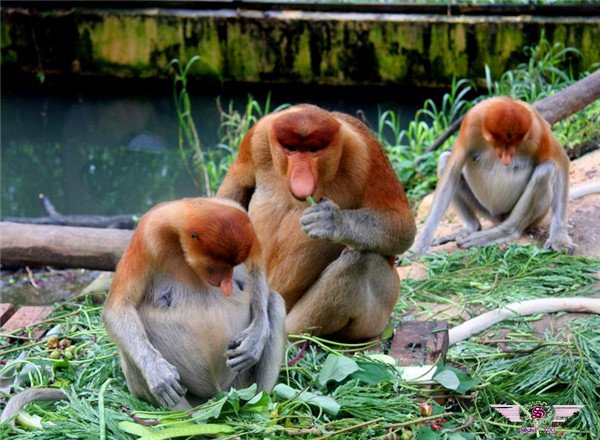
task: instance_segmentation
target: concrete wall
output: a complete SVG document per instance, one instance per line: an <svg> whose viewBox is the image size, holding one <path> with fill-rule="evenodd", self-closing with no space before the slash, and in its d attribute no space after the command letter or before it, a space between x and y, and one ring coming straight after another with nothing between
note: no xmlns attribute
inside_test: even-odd
<svg viewBox="0 0 600 440"><path fill-rule="evenodd" d="M315 13L295 11L206 11L143 9L134 10L76 9L45 12L14 8L2 8L1 50L3 70L90 75L104 75L122 77L166 77L165 65L174 57L186 60L197 54L202 58L193 67L190 75L203 79L216 78L223 81L305 83L318 83L334 85L374 85L389 84L431 86L447 86L454 77L483 77L486 63L496 75L526 59L522 47L537 42L542 30L549 40L579 49L583 55L575 64L575 69L586 69L600 60L600 20L596 17L534 17L464 16L352 13Z"/></svg>

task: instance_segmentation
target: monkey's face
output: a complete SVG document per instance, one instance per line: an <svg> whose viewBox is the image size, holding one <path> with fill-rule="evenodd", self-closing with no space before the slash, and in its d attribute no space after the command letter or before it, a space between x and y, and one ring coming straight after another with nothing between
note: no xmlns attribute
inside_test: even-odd
<svg viewBox="0 0 600 440"><path fill-rule="evenodd" d="M323 171L335 175L341 154L341 144L339 138L340 123L330 114L319 109L308 106L303 106L283 114L274 121L271 133L271 150L276 167L285 178L288 187L293 197L299 200L304 200L309 196L314 196L318 189L320 181L326 180L328 176L321 175Z"/></svg>
<svg viewBox="0 0 600 440"><path fill-rule="evenodd" d="M199 278L212 286L220 288L225 296L230 296L232 292L233 286L232 280L233 274L233 266L229 264L216 260L210 256L199 253L193 253L185 252L185 260Z"/></svg>

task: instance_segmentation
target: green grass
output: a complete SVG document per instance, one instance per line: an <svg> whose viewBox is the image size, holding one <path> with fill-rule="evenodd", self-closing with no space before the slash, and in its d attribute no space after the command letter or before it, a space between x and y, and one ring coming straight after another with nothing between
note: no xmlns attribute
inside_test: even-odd
<svg viewBox="0 0 600 440"><path fill-rule="evenodd" d="M160 432L167 438L187 432L214 430L220 438L305 438L392 439L407 438L432 439L509 439L518 435L518 429L490 408L491 404L541 402L552 404L583 404L588 408L559 427L565 439L591 439L599 436L600 416L595 409L600 407L600 316L589 316L543 334L536 333L530 326L537 317L507 321L449 350L447 365L460 368L474 379L466 392L458 393L438 385L424 386L402 381L394 367L379 363L368 355L350 351L367 345L338 345L322 339L309 337L304 353L297 362L282 369L276 390L271 394L255 394L254 389L225 392L190 413L159 410L130 396L119 366L116 346L109 340L99 317L100 306L93 303L90 296L82 296L59 306L44 324L61 338L68 338L77 348L73 359L50 359L46 341L26 341L21 345L9 345L6 335L0 336L0 358L9 362L0 369L3 387L13 382L18 390L32 386L57 386L67 390L69 401L32 403L25 409L29 415L41 417L43 427L30 430L21 427L0 426L0 437L31 439L98 438L103 430L107 438L122 439L138 438L132 432ZM453 326L468 316L514 301L540 297L561 297L597 294L600 261L554 253L529 246L512 245L503 250L497 246L446 255L436 255L424 260L430 273L427 280L404 280L394 320L441 318L431 304L450 305L460 312L448 318ZM434 432L419 406L422 402L432 405L434 414L441 414L446 424L443 430ZM291 337L286 354L286 364L295 358L306 342L298 337ZM449 433L468 422L469 426Z"/></svg>

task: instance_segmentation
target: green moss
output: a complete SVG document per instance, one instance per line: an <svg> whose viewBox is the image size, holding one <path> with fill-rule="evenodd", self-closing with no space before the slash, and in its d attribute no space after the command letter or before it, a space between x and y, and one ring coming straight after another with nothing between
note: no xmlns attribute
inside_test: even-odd
<svg viewBox="0 0 600 440"><path fill-rule="evenodd" d="M522 46L536 43L541 29L545 29L549 39L582 50L582 61L574 63L575 69L588 69L599 60L596 42L600 40L600 24L584 18L542 20L529 17L501 18L404 16L382 21L340 17L336 21L295 13L279 18L242 15L234 18L228 15L200 16L194 14L160 15L103 10L91 12L74 19L49 15L37 26L52 30L60 20L79 34L72 46L56 49L52 40L42 48L42 58L49 63L43 67L59 71L72 64L74 59L61 58L56 61L52 54L75 54L79 72L133 77L166 76L165 67L172 58L179 58L183 63L199 54L201 61L193 65L189 75L196 78L217 78L230 81L316 82L335 85L370 84L409 84L447 86L453 77L482 77L485 65L490 65L493 76L497 76L520 61ZM1 36L3 64L37 59L36 48L25 38L22 42L11 29L31 26L31 19L18 11L9 13L3 10ZM33 61L28 61L25 70L37 69ZM59 38L55 44L66 44Z"/></svg>
<svg viewBox="0 0 600 440"><path fill-rule="evenodd" d="M264 47L265 43L264 40L260 41L258 36L254 36L251 28L245 30L248 32L242 32L242 26L238 23L227 23L227 36L228 38L226 50L227 62L227 76L235 79L239 81L259 81L261 72L265 71L262 65L262 58L261 54L266 52L268 48Z"/></svg>
<svg viewBox="0 0 600 440"><path fill-rule="evenodd" d="M8 47L12 44L12 39L10 34L11 30L12 27L10 23L7 23L3 21L0 27L0 48L4 49Z"/></svg>
<svg viewBox="0 0 600 440"><path fill-rule="evenodd" d="M311 58L310 41L310 35L308 29L304 29L297 42L296 52L294 57L293 66L293 70L303 81L310 81L312 76Z"/></svg>

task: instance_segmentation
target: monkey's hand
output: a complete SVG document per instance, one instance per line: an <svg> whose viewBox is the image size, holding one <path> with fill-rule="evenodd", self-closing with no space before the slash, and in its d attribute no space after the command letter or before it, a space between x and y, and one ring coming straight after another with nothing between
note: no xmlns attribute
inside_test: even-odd
<svg viewBox="0 0 600 440"><path fill-rule="evenodd" d="M304 232L312 239L326 239L335 242L340 242L342 237L343 223L343 218L341 209L333 202L327 199L323 199L316 204L308 208L304 211L300 220Z"/></svg>
<svg viewBox="0 0 600 440"><path fill-rule="evenodd" d="M150 363L144 371L146 380L150 391L159 404L165 407L171 407L175 405L180 401L187 391L179 382L180 376L175 367L161 357L157 357L154 363Z"/></svg>
<svg viewBox="0 0 600 440"><path fill-rule="evenodd" d="M555 237L551 237L545 242L544 247L546 249L551 249L557 252L564 252L571 255L573 254L577 247L566 232Z"/></svg>
<svg viewBox="0 0 600 440"><path fill-rule="evenodd" d="M269 329L268 320L255 322L235 336L228 344L228 350L224 353L226 358L226 365L237 373L245 370L256 364L259 360L261 356L268 337Z"/></svg>

